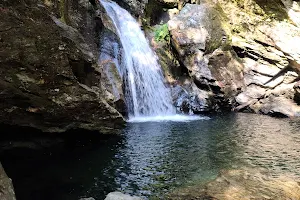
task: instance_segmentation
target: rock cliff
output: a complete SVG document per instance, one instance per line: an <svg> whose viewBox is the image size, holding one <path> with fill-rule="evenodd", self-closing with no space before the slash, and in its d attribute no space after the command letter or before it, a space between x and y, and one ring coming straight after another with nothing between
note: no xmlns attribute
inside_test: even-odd
<svg viewBox="0 0 300 200"><path fill-rule="evenodd" d="M123 117L114 107L102 85L103 79L97 63L98 58L96 24L98 23L95 17L95 8L89 1L84 1L70 5L60 5L55 1L42 2L33 0L21 1L1 1L0 6L1 12L0 49L0 95L1 101L0 122L13 125L33 127L48 132L61 132L70 129L82 128L89 130L97 130L103 133L108 132L123 123Z"/></svg>
<svg viewBox="0 0 300 200"><path fill-rule="evenodd" d="M170 39L169 44L164 47L160 46L157 41L152 42L162 60L167 76L171 77L171 84L179 85L182 89L179 95L175 95L176 105L182 109L186 107L195 112L230 109L238 111L245 111L280 116L300 116L299 87L299 54L300 50L297 44L300 40L299 18L299 1L285 1L275 0L266 2L257 0L243 1L226 0L208 1L181 1L171 5L165 1L161 5L165 7L160 13L156 15L158 23L168 23ZM181 71L181 75L174 73L174 69ZM148 9L149 17L152 9ZM179 65L174 64L175 59ZM182 80L179 76L187 78ZM162 2L156 0L157 4ZM168 57L166 52L172 56Z"/></svg>

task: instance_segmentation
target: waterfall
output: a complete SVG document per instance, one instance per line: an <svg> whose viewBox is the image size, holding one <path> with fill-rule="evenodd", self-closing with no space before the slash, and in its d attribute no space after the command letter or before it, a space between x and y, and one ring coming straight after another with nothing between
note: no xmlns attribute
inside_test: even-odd
<svg viewBox="0 0 300 200"><path fill-rule="evenodd" d="M123 52L122 61L116 64L121 75L122 75L125 88L125 97L129 115L129 122L160 121L188 121L192 120L207 119L205 117L181 115L177 115L175 107L172 105L172 101L170 89L165 86L164 79L156 54L152 50L137 21L131 16L129 12L122 8L115 2L108 0L99 0L105 9L107 14L114 25L122 46L122 50L120 51L112 47L112 50L115 58L120 57L116 54Z"/></svg>
<svg viewBox="0 0 300 200"><path fill-rule="evenodd" d="M101 0L101 2L111 20L114 24L124 50L124 58L123 69L126 94L126 101L129 111L129 118L144 117L165 116L176 115L176 110L172 103L170 91L164 84L164 78L157 57L150 47L148 42L138 23L129 13L129 12L119 6L114 2L105 0Z"/></svg>

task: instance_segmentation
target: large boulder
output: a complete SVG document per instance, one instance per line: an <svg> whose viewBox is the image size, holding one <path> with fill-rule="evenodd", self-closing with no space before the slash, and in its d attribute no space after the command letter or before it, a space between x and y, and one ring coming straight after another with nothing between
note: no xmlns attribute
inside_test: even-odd
<svg viewBox="0 0 300 200"><path fill-rule="evenodd" d="M50 8L34 0L30 1L22 1L18 3L11 1L0 1L1 12L0 51L0 87L1 109L0 114L2 123L23 126L30 126L48 132L59 132L71 129L81 128L91 130L98 130L102 132L108 132L123 123L123 119L119 112L110 105L107 96L103 90L101 84L101 72L97 69L96 60L97 56L87 43L79 30L64 23L54 16L51 17Z"/></svg>
<svg viewBox="0 0 300 200"><path fill-rule="evenodd" d="M237 61L235 53L229 49L230 35L225 25L226 21L221 11L217 8L210 4L202 4L198 5L194 4L186 4L177 16L168 22L171 38L171 42L177 53L181 62L188 71L189 75L200 90L205 91L214 104L214 109L226 109L233 103L234 97L244 85L243 78L243 65L238 61Z"/></svg>
<svg viewBox="0 0 300 200"><path fill-rule="evenodd" d="M201 90L193 83L188 83L180 85L175 85L171 87L171 93L173 100L175 106L178 112L190 114L192 113L197 114L208 112L212 111L216 105L215 106L214 101L211 97L211 93L207 91Z"/></svg>

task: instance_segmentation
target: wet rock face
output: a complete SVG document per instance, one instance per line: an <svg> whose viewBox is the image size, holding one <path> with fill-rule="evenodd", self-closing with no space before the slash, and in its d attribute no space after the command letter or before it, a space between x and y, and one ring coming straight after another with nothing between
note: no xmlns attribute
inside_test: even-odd
<svg viewBox="0 0 300 200"><path fill-rule="evenodd" d="M205 106L217 105L211 110L225 107L235 110L247 111L272 115L299 116L299 94L297 84L300 72L299 55L299 47L293 44L298 43L300 30L297 26L297 15L290 16L297 7L298 2L284 1L275 0L271 2L252 1L234 1L218 0L201 2L200 5L186 4L177 16L168 22L171 38L171 43L174 48L182 67L186 68L195 85L202 91L206 92L207 99L212 103Z"/></svg>
<svg viewBox="0 0 300 200"><path fill-rule="evenodd" d="M195 84L191 83L190 84L182 85L183 86L178 85L171 87L171 93L173 100L175 106L178 112L185 113L191 113L198 114L211 111L214 107L212 100L210 97L208 92L199 89Z"/></svg>
<svg viewBox="0 0 300 200"><path fill-rule="evenodd" d="M117 35L106 27L101 34L100 46L99 65L99 69L101 73L103 81L102 82L103 87L108 94L109 100L114 106L117 110L125 116L127 115L127 109L126 109L123 81L123 77L124 73L121 69L121 67L123 60L124 53L121 44Z"/></svg>
<svg viewBox="0 0 300 200"><path fill-rule="evenodd" d="M171 36L171 42L184 66L187 70L194 83L199 88L194 93L202 94L202 97L206 96L205 102L211 102L204 107L211 108L205 110L215 110L228 109L233 101L234 97L243 86L244 84L242 71L243 69L243 65L235 59L235 54L229 50L226 50L229 36L226 32L226 27L223 28L222 22L223 17L219 11L211 5L207 4L193 5L195 4L187 4L180 12L180 13L171 20L168 23Z"/></svg>
<svg viewBox="0 0 300 200"><path fill-rule="evenodd" d="M116 0L117 3L121 6L127 10L131 12L131 14L132 14L137 17L142 16L144 15L144 11L145 7L148 2L148 0L120 0L122 1Z"/></svg>
<svg viewBox="0 0 300 200"><path fill-rule="evenodd" d="M51 14L47 6L35 1L22 1L16 4L11 1L1 1L1 19L0 46L1 50L0 57L0 63L1 67L0 71L1 109L0 114L2 123L34 127L49 132L58 132L70 129L80 128L105 132L109 131L123 121L122 117L106 100L107 97L102 90L101 83L101 74L95 66L97 55L92 51L86 40L79 31L75 28L62 23L54 16L50 17Z"/></svg>
<svg viewBox="0 0 300 200"><path fill-rule="evenodd" d="M3 200L16 200L16 199L15 195L14 190L11 179L8 177L7 176L0 162L0 189L1 187L0 194L0 199Z"/></svg>
<svg viewBox="0 0 300 200"><path fill-rule="evenodd" d="M264 18L258 14L251 18L249 13L245 9L237 8L239 12L243 12L244 16L248 17L251 23L247 24L248 30L241 28L236 28L237 24L231 22L238 32L234 32L233 36L232 45L238 55L241 59L244 65L244 78L246 86L244 91L235 98L239 105L234 109L239 110L248 110L253 112L279 116L300 116L300 108L297 104L298 100L297 95L297 90L295 86L299 77L299 47L292 44L298 43L300 28L286 21L282 21L278 18L272 19L267 19L268 23L263 22ZM284 5L279 3L273 5L273 8L277 6L276 12L280 9L284 11ZM267 11L262 10L262 15L267 18ZM225 7L224 9L228 15L231 11ZM252 88L256 88L254 91Z"/></svg>

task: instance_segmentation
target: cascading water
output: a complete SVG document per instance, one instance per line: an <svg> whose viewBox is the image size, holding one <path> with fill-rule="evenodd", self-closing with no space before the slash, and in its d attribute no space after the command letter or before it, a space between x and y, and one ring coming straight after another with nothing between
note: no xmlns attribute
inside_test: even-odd
<svg viewBox="0 0 300 200"><path fill-rule="evenodd" d="M114 25L119 36L124 52L124 60L122 72L125 84L126 101L129 112L129 120L134 121L137 119L143 119L140 121L149 120L165 120L167 115L168 120L178 120L178 115L176 115L176 110L172 103L170 91L164 84L164 78L162 74L160 65L158 63L157 57L150 47L138 23L129 13L129 12L122 8L115 2L104 0L100 0L100 1Z"/></svg>
<svg viewBox="0 0 300 200"><path fill-rule="evenodd" d="M105 0L101 0L101 2L115 26L125 53L125 64L127 77L125 81L127 91L131 94L127 95L131 117L148 116L169 115L173 115L176 111L172 104L170 92L165 86L163 80L163 76L156 56L151 49L138 23L129 13L114 2L110 2Z"/></svg>

